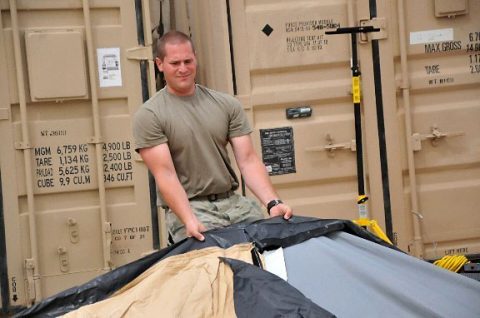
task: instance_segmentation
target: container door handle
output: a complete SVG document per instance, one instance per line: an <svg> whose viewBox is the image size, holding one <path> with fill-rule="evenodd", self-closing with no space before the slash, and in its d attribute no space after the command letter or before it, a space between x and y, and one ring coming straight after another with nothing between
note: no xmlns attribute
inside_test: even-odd
<svg viewBox="0 0 480 318"><path fill-rule="evenodd" d="M327 154L331 157L335 156L335 151L338 150L350 149L352 152L356 151L356 143L354 139L349 142L339 143L334 143L334 139L332 138L330 134L327 134L325 140L326 138L326 145L324 146L318 146L308 147L307 146L306 151L310 152L323 151L327 151Z"/></svg>
<svg viewBox="0 0 480 318"><path fill-rule="evenodd" d="M437 146L440 140L447 137L451 137L464 136L466 132L443 132L439 129L437 125L432 125L430 134L426 134L414 133L411 138L412 146L413 151L419 151L423 148L421 142L425 140L430 140L433 147Z"/></svg>

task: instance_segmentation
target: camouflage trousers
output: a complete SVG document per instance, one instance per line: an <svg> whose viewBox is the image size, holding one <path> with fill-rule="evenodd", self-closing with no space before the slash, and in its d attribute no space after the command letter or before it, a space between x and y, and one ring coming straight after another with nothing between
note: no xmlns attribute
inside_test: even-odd
<svg viewBox="0 0 480 318"><path fill-rule="evenodd" d="M265 218L261 208L255 200L234 193L230 198L220 199L215 201L203 200L191 200L190 203L193 211L200 222L204 225L207 230L224 227L237 223L250 223ZM186 230L184 225L171 210L167 208L165 213L167 229L174 242L178 242L186 237Z"/></svg>

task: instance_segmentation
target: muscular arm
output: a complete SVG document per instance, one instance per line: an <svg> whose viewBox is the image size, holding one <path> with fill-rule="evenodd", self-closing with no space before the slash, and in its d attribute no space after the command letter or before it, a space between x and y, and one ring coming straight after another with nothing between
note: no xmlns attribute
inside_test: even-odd
<svg viewBox="0 0 480 318"><path fill-rule="evenodd" d="M161 144L153 147L140 149L139 152L146 165L153 175L165 202L169 207L178 217L186 227L187 236L193 236L198 239L204 241L204 236L200 233L205 230L204 226L198 220L192 210L186 193L178 179L169 149L168 144Z"/></svg>
<svg viewBox="0 0 480 318"><path fill-rule="evenodd" d="M269 201L279 198L273 187L264 165L260 160L255 151L250 136L245 134L244 136L236 137L230 139L236 161L248 187L266 207ZM271 209L270 212L271 216L283 215L286 220L292 216L292 210L287 204L279 204Z"/></svg>

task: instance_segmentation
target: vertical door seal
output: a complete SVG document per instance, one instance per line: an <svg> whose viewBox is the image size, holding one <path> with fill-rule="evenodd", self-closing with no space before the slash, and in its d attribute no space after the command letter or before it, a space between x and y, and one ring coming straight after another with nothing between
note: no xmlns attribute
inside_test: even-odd
<svg viewBox="0 0 480 318"><path fill-rule="evenodd" d="M5 223L3 201L3 191L2 187L1 170L0 172L0 288L2 309L2 313L6 314L8 312L10 295L9 294L9 283L8 274L6 246Z"/></svg>
<svg viewBox="0 0 480 318"><path fill-rule="evenodd" d="M234 60L234 56L233 45L232 46L233 40L232 29L231 16L231 12L229 0L226 0L227 16L228 26L229 44L232 73L233 90L235 95L237 95L238 91L237 92L236 77Z"/></svg>
<svg viewBox="0 0 480 318"><path fill-rule="evenodd" d="M227 15L228 29L229 41L230 57L231 61L232 77L233 89L234 95L237 95L238 93L237 85L236 80L235 65L233 45L232 24L231 20L231 16L230 1L226 0ZM246 197L246 187L245 182L243 176L241 176L241 187L242 195Z"/></svg>
<svg viewBox="0 0 480 318"><path fill-rule="evenodd" d="M152 230L153 248L158 250L160 247L160 238L158 217L156 185L154 178L150 171L148 173L149 185L150 199L151 219L152 223L151 226ZM138 44L144 47L145 43L143 13L142 0L135 0L135 6L137 30L137 36ZM145 102L149 99L148 70L148 61L144 60L141 60L139 65L140 69L142 93L142 101Z"/></svg>
<svg viewBox="0 0 480 318"><path fill-rule="evenodd" d="M385 134L385 127L383 107L382 85L379 47L378 40L372 40L372 54L375 89L378 134L382 180L383 198L384 203L385 223L386 233L389 239L393 242L393 232L392 217L388 169L387 148ZM370 19L377 18L377 5L376 0L369 0Z"/></svg>

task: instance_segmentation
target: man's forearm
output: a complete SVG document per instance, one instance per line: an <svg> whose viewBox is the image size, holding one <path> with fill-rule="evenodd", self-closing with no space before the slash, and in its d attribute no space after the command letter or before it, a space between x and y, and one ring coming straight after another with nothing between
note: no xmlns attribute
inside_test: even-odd
<svg viewBox="0 0 480 318"><path fill-rule="evenodd" d="M264 165L259 158L254 150L250 135L246 135L230 139L234 152L237 163L248 187L267 208L268 203L271 201L279 198L273 187ZM292 209L286 204L277 201L268 211L271 216L282 216L286 219L289 219L292 215Z"/></svg>
<svg viewBox="0 0 480 318"><path fill-rule="evenodd" d="M266 170L264 166L256 155L246 161L241 170L243 176L247 186L262 203L262 204L266 206L268 202L274 199L278 199L278 195L274 189Z"/></svg>
<svg viewBox="0 0 480 318"><path fill-rule="evenodd" d="M167 144L161 144L153 147L140 149L140 154L147 166L154 176L158 187L162 195L165 202L169 207L177 216L185 226L187 236L193 236L200 240L204 240L204 236L200 233L205 231L205 227L198 220L192 210L186 193L177 177L175 168L172 161L168 146Z"/></svg>
<svg viewBox="0 0 480 318"><path fill-rule="evenodd" d="M205 231L206 229L203 224L199 221L191 208L187 195L176 176L176 175L165 178L156 178L157 184L165 202L169 207L177 216L185 226L187 236L192 236L201 241L205 239L201 232Z"/></svg>
<svg viewBox="0 0 480 318"><path fill-rule="evenodd" d="M155 179L160 192L166 204L177 216L181 221L185 224L191 220L194 216L192 209L191 209L187 195L185 191L178 180L178 178L174 175L167 176L163 175L164 176L156 176Z"/></svg>

